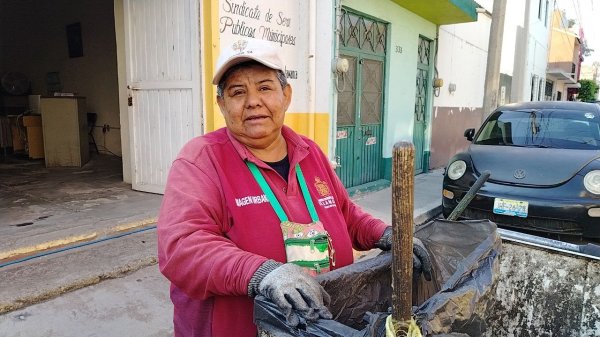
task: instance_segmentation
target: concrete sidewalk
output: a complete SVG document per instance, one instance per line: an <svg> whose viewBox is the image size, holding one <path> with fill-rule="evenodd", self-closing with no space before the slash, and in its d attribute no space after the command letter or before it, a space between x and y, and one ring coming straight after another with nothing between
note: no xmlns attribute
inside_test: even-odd
<svg viewBox="0 0 600 337"><path fill-rule="evenodd" d="M421 224L441 213L443 169L439 169L424 173L414 176L414 209L413 214L415 224ZM378 191L354 196L352 199L366 211L391 225L392 209L392 189L389 187Z"/></svg>
<svg viewBox="0 0 600 337"><path fill-rule="evenodd" d="M40 252L98 239L126 231L155 224L162 195L133 191L130 184L122 182L122 166L120 158L104 155L94 155L91 161L82 167L46 168L43 161L15 160L0 163L0 262L10 259L16 259Z"/></svg>

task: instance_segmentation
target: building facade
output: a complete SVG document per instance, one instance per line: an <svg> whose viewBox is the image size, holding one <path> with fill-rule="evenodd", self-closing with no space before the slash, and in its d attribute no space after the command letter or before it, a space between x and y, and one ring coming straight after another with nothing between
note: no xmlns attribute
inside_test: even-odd
<svg viewBox="0 0 600 337"><path fill-rule="evenodd" d="M449 80L447 88L443 88L434 101L434 116L431 163L431 167L443 167L452 155L465 149L469 144L463 136L463 131L468 128L478 128L491 111L483 111L483 102L488 49L493 1L480 1L481 8L485 9L476 22L440 28L440 51L444 50L445 59L438 56L439 76ZM502 38L499 84L497 99L498 106L514 102L548 100L547 76L552 79L552 74L547 75L548 61L550 46L549 38L554 2L547 0L507 0L505 11L496 15L504 15L504 24ZM467 96L460 92L462 87L468 89Z"/></svg>
<svg viewBox="0 0 600 337"><path fill-rule="evenodd" d="M483 114L483 103L491 20L492 0L477 2L480 6L477 22L465 23L439 26L439 45L437 53L437 63L438 77L443 80L444 85L434 91L432 120L430 168L439 168L445 166L452 155L465 149L469 143L463 135L465 129L479 127Z"/></svg>
<svg viewBox="0 0 600 337"><path fill-rule="evenodd" d="M406 0L378 0L366 2L355 0L308 1L254 0L239 1L223 0L205 0L200 3L198 63L200 67L201 88L195 89L202 103L197 109L202 115L189 123L201 122L203 132L209 132L225 125L215 100L215 90L210 81L220 49L241 39L256 38L270 41L281 49L286 63L285 72L294 88L294 98L286 116L286 124L317 142L337 167L336 171L347 188L357 189L389 183L391 176L392 148L395 143L402 140L415 143L415 163L416 173L428 170L431 141L431 127L438 27L443 25L477 21L476 3L470 0L464 1L437 0L434 4L419 4ZM129 128L134 135L138 127L135 122ZM172 151L167 158L176 155Z"/></svg>
<svg viewBox="0 0 600 337"><path fill-rule="evenodd" d="M511 103L509 102L537 101L544 100L546 71L548 61L549 39L548 39L554 5L554 1L546 0L508 0L507 3L500 72L505 75L500 78L510 79L510 90L501 84L499 102Z"/></svg>
<svg viewBox="0 0 600 337"><path fill-rule="evenodd" d="M581 61L580 55L581 51L581 45L579 37L569 28L569 21L564 11L555 8L552 15L552 25L549 37L550 45L548 57L548 64L547 77L545 89L545 99L563 101L570 100L574 100L574 96L575 89L579 86L578 82L579 78Z"/></svg>
<svg viewBox="0 0 600 337"><path fill-rule="evenodd" d="M123 179L138 190L162 194L170 166L178 151L190 139L226 125L217 105L215 88L211 83L215 63L221 49L243 39L263 39L280 48L286 64L285 73L294 89L294 97L287 114L285 124L316 141L337 167L337 172L348 189L384 183L391 178L392 147L397 141L412 141L416 149L416 172L428 171L430 161L434 99L437 92L433 85L443 71L438 51L440 26L477 21L476 4L473 0L436 0L423 3L410 0L155 0L89 0L75 6L67 0L55 0L51 5L41 0L0 2L1 31L3 52L0 61L0 72L19 71L31 80L31 94L47 95L50 73L56 90L86 97L87 110L97 113L97 127L91 130L102 152L121 156ZM69 55L65 27L75 24L80 28L78 39L82 52L76 58Z"/></svg>

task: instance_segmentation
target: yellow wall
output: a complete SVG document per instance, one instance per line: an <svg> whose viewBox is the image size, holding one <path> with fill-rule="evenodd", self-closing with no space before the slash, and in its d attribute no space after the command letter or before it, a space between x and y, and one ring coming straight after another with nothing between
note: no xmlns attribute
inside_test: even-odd
<svg viewBox="0 0 600 337"><path fill-rule="evenodd" d="M572 63L577 63L578 53L577 44L578 44L576 35L568 30L568 29L561 26L561 15L557 9L553 15L553 27L552 25L548 62L551 63L563 63L561 68L564 68L565 72L570 73Z"/></svg>
<svg viewBox="0 0 600 337"><path fill-rule="evenodd" d="M328 138L329 126L329 113L325 112L326 113L286 113L285 124L289 126L297 132L315 141L326 155L328 154L328 145L329 136Z"/></svg>
<svg viewBox="0 0 600 337"><path fill-rule="evenodd" d="M204 0L203 5L203 15L204 24L202 29L204 42L201 48L203 61L204 75L203 92L205 105L203 110L205 111L204 122L205 132L212 131L224 126L224 121L220 113L216 99L216 87L212 84L212 80L214 73L214 67L220 50L218 25L218 12L219 0Z"/></svg>

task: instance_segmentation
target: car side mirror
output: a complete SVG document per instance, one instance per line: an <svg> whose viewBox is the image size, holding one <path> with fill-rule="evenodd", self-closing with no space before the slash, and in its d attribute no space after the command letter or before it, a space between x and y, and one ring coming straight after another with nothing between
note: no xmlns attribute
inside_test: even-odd
<svg viewBox="0 0 600 337"><path fill-rule="evenodd" d="M470 128L465 130L464 135L468 141L473 141L473 138L475 134L475 130L474 128Z"/></svg>

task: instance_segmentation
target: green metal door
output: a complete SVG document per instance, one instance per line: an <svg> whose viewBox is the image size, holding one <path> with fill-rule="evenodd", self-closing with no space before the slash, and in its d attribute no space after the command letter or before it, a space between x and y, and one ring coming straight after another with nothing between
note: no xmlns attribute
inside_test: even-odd
<svg viewBox="0 0 600 337"><path fill-rule="evenodd" d="M337 87L338 91L336 149L336 159L340 166L335 170L346 188L361 185L381 179L383 175L382 143L383 135L383 93L385 73L384 64L385 57L386 25L375 20L344 10L341 20L340 41L340 57L348 60L349 68L347 72L338 75Z"/></svg>
<svg viewBox="0 0 600 337"><path fill-rule="evenodd" d="M419 36L418 61L416 83L416 91L414 115L413 142L415 149L415 173L422 173L425 168L425 145L425 134L428 122L427 120L428 114L426 113L429 99L429 83L431 47L432 41Z"/></svg>

